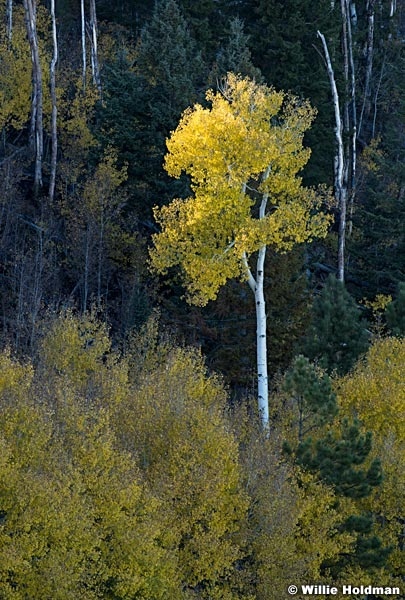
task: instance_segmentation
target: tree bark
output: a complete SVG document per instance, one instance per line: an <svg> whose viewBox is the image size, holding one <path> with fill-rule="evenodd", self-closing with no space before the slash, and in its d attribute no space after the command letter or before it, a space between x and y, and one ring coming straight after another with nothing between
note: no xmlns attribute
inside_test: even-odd
<svg viewBox="0 0 405 600"><path fill-rule="evenodd" d="M95 0L90 0L90 29L91 51L91 58L92 70L93 82L96 86L101 96L101 83L99 66L98 55L97 32L97 20L96 11Z"/></svg>
<svg viewBox="0 0 405 600"><path fill-rule="evenodd" d="M364 114L368 115L370 111L370 98L371 82L373 67L374 41L374 8L375 0L367 0L367 31L366 54L366 67L364 91L362 106L359 121L358 136L360 136L363 123Z"/></svg>
<svg viewBox="0 0 405 600"><path fill-rule="evenodd" d="M51 122L51 131L52 143L50 175L49 192L49 198L50 202L53 202L54 197L56 177L57 159L58 138L57 135L57 109L56 86L56 66L58 59L58 50L56 25L55 4L55 0L51 0L51 13L52 27L53 49L53 55L50 68L50 86L52 107Z"/></svg>
<svg viewBox="0 0 405 600"><path fill-rule="evenodd" d="M13 25L13 0L7 0L6 7L6 30L8 42L11 43L12 39Z"/></svg>
<svg viewBox="0 0 405 600"><path fill-rule="evenodd" d="M334 108L335 118L335 132L336 146L334 184L335 190L335 196L338 204L339 216L338 241L338 279L343 282L345 278L345 247L346 225L347 201L347 185L345 185L345 163L343 137L343 131L338 92L333 69L327 44L324 36L319 30L317 33L322 42L327 70L330 82Z"/></svg>
<svg viewBox="0 0 405 600"><path fill-rule="evenodd" d="M28 39L31 51L33 91L32 90L31 129L32 142L35 150L34 192L37 193L42 185L42 169L43 147L43 94L42 71L40 60L36 24L36 7L35 0L24 0L25 18Z"/></svg>
<svg viewBox="0 0 405 600"><path fill-rule="evenodd" d="M82 80L83 92L86 88L86 73L87 69L86 50L86 36L85 13L85 9L84 0L81 0L81 34L82 56Z"/></svg>
<svg viewBox="0 0 405 600"><path fill-rule="evenodd" d="M342 0L342 8L343 30L345 40L344 44L345 58L344 56L345 68L346 94L344 131L347 138L345 177L345 183L349 208L349 220L347 228L347 235L350 236L352 231L352 219L356 190L357 145L357 119L356 96L356 83L353 50L352 27L352 21L357 20L354 3L349 4L349 0Z"/></svg>
<svg viewBox="0 0 405 600"><path fill-rule="evenodd" d="M249 267L246 254L243 255L243 260L247 275L248 284L254 294L256 315L257 376L258 396L258 408L264 430L268 430L269 426L268 374L267 355L267 319L264 292L264 272L266 252L266 245L263 245L258 252L256 267L256 279L253 275ZM265 219L268 198L268 194L264 192L259 210L259 219ZM271 170L268 168L263 175L263 182L267 179Z"/></svg>

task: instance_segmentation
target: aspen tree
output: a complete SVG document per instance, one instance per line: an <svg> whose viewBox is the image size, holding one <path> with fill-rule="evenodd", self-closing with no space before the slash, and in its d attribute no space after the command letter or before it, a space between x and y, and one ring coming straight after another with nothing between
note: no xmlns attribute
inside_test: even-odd
<svg viewBox="0 0 405 600"><path fill-rule="evenodd" d="M87 68L86 49L86 35L85 12L85 7L84 0L82 0L80 5L81 9L81 39L82 61L82 80L83 92L86 88L86 72Z"/></svg>
<svg viewBox="0 0 405 600"><path fill-rule="evenodd" d="M334 72L325 36L318 30L318 36L321 40L325 57L325 61L329 78L334 108L335 120L335 128L336 150L334 165L334 180L335 196L337 201L339 213L338 246L338 277L339 281L344 282L345 276L345 250L346 228L347 205L348 193L347 183L346 158L343 137L344 130L341 113L339 95Z"/></svg>
<svg viewBox="0 0 405 600"><path fill-rule="evenodd" d="M97 21L95 0L90 0L90 21L89 25L90 29L91 49L91 59L93 82L97 89L101 95L101 86L100 71L98 55L97 28Z"/></svg>
<svg viewBox="0 0 405 600"><path fill-rule="evenodd" d="M56 177L57 155L58 140L57 135L57 109L56 86L56 75L55 71L58 58L57 29L56 29L55 0L51 0L52 40L53 38L53 54L50 67L50 85L52 109L51 118L51 134L52 140L51 163L51 168L49 188L49 197L50 201L53 201L55 188Z"/></svg>
<svg viewBox="0 0 405 600"><path fill-rule="evenodd" d="M34 190L37 192L42 183L43 138L43 80L39 49L37 30L37 9L35 0L24 0L25 17L28 40L30 45L32 64L32 81L33 85L32 94L31 123L31 135L35 152L35 161Z"/></svg>
<svg viewBox="0 0 405 600"><path fill-rule="evenodd" d="M257 372L259 409L264 427L268 427L268 386L265 300L264 295L264 270L267 245L285 253L295 245L326 234L329 218L317 210L321 203L321 194L303 186L299 173L309 159L310 150L303 147L303 136L314 118L314 112L308 103L229 73L220 92L207 91L207 100L212 106L205 109L199 104L185 111L176 130L167 142L168 152L165 159L165 168L171 176L179 177L183 171L190 176L193 195L185 200L176 199L168 206L155 210L155 217L163 231L153 236L154 247L151 251L152 266L157 272L166 273L169 267L181 266L190 302L201 306L216 298L219 290L229 279L237 277L247 282L255 298L257 330ZM255 272L250 264L254 258Z"/></svg>
<svg viewBox="0 0 405 600"><path fill-rule="evenodd" d="M10 43L12 39L13 27L13 1L11 0L7 0L6 5L6 21L7 23L6 28L7 34L7 38L9 42Z"/></svg>

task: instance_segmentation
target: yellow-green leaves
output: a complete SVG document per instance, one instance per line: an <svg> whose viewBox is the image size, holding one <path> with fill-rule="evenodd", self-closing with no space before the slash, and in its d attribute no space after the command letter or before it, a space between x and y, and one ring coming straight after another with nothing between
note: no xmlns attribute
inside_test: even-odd
<svg viewBox="0 0 405 600"><path fill-rule="evenodd" d="M28 598L53 598L57 600L111 598L118 600L189 600L193 598L230 600L245 597L232 592L237 573L236 562L243 557L239 532L247 514L248 498L242 487L237 441L231 432L226 413L226 393L219 378L208 375L202 359L196 352L176 349L169 344L158 347L151 323L146 329L143 344L155 347L153 358L143 351L141 337L134 339L132 356L121 356L112 350L107 328L91 315L76 317L70 310L54 321L42 341L34 368L15 362L7 351L0 355L0 597L9 600Z"/></svg>
<svg viewBox="0 0 405 600"><path fill-rule="evenodd" d="M352 373L338 381L338 398L340 402L342 414L351 418L355 416L360 420L366 429L373 431L373 449L371 458L380 457L384 476L382 484L371 498L365 500L365 508L381 516L379 523L380 535L387 545L391 544L394 549L389 559L390 573L400 576L404 568L404 556L401 550L403 533L403 509L405 498L404 472L405 468L405 391L404 376L405 354L405 339L390 337L376 340L364 360L360 361Z"/></svg>
<svg viewBox="0 0 405 600"><path fill-rule="evenodd" d="M168 152L165 159L165 168L171 176L178 177L184 172L190 177L193 196L185 200L174 200L169 206L155 209L155 217L163 231L153 237L155 246L151 252L152 264L156 270L163 273L171 266L181 265L190 301L202 305L215 298L220 287L231 277L247 277L243 257L271 244L280 251L290 250L294 244L325 235L329 218L320 213L316 214L321 202L321 195L303 187L299 173L308 160L310 152L303 147L303 136L314 118L314 112L308 104L255 82L229 74L220 94L208 91L207 99L211 106L207 109L199 105L185 111L180 123L167 142ZM263 206L258 218L257 212L259 204Z"/></svg>

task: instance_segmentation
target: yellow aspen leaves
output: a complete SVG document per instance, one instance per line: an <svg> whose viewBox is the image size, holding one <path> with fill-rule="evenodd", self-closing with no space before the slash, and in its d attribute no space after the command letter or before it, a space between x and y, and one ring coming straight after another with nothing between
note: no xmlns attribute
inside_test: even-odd
<svg viewBox="0 0 405 600"><path fill-rule="evenodd" d="M155 209L155 218L163 230L153 237L154 247L151 252L152 265L158 272L165 273L168 268L177 265L181 266L190 301L202 305L215 298L220 287L231 277L247 278L243 257L269 245L281 251L290 250L294 244L310 240L314 237L325 236L330 218L319 211L323 194L303 187L299 172L309 159L310 151L303 147L303 136L316 114L309 104L250 80L229 74L220 92L207 91L207 97L210 107L206 108L198 104L186 110L178 126L167 142L168 152L165 158L165 167L170 176L179 177L183 172L189 176L193 195L185 200L176 199L168 206ZM267 206L263 214L257 214L259 203Z"/></svg>
<svg viewBox="0 0 405 600"><path fill-rule="evenodd" d="M360 361L352 373L338 381L337 391L342 416L357 417L366 429L373 431L373 450L370 460L378 456L381 460L384 477L382 484L371 497L365 500L366 509L383 516L379 521L379 534L387 545L392 545L393 551L389 558L391 572L400 576L405 566L403 552L401 548L403 532L403 508L405 501L405 485L404 481L405 461L405 383L404 376L405 354L405 338L388 337L376 339L364 360Z"/></svg>

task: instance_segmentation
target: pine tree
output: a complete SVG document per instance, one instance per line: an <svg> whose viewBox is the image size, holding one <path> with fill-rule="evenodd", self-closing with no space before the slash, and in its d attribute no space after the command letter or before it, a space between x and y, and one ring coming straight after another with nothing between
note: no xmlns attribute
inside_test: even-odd
<svg viewBox="0 0 405 600"><path fill-rule="evenodd" d="M401 336L405 335L405 282L400 283L397 297L393 302L388 305L385 313L388 326L394 335Z"/></svg>
<svg viewBox="0 0 405 600"><path fill-rule="evenodd" d="M239 17L233 17L229 23L229 33L226 41L218 51L215 63L212 71L210 75L210 82L215 83L215 79L220 81L229 72L233 72L242 76L251 78L260 83L263 79L260 70L253 65L249 43L250 36L245 33L244 27L244 23Z"/></svg>
<svg viewBox="0 0 405 600"><path fill-rule="evenodd" d="M142 30L137 54L137 71L147 80L153 91L152 108L153 127L164 128L165 134L173 128L182 111L197 98L196 89L198 83L203 76L204 66L195 41L188 27L187 22L175 0L161 0L156 3L152 18Z"/></svg>
<svg viewBox="0 0 405 600"><path fill-rule="evenodd" d="M366 462L372 448L372 432L362 433L358 422L350 423L345 419L338 430L329 432L324 436L315 440L308 436L299 444L295 454L297 463L314 474L317 473L322 482L333 488L338 498L348 498L354 501L352 509L357 510L336 527L343 534L348 533L353 535L355 540L350 551L341 553L339 557L324 561L321 570L337 577L349 568L359 567L368 572L385 565L392 550L392 546L385 546L375 532L373 514L365 513L361 507L356 509L356 501L370 496L374 488L380 486L383 478L380 459L373 459L370 464Z"/></svg>
<svg viewBox="0 0 405 600"><path fill-rule="evenodd" d="M347 372L361 353L366 351L368 343L368 335L364 326L360 319L360 314L355 302L341 282L333 275L329 276L321 293L314 301L312 321L304 343L304 354L312 360L316 360L320 366L331 372L335 369L341 374Z"/></svg>
<svg viewBox="0 0 405 600"><path fill-rule="evenodd" d="M294 404L298 410L298 440L301 442L305 436L309 434L311 430L333 420L338 411L336 400L336 394L332 391L331 380L326 374L319 373L306 357L299 355L295 359L285 378L284 389L293 400Z"/></svg>
<svg viewBox="0 0 405 600"><path fill-rule="evenodd" d="M313 184L322 181L331 182L333 170L333 108L330 101L330 90L317 38L317 30L323 31L334 50L339 48L340 18L340 6L332 8L330 0L319 0L315 3L310 0L256 0L255 12L257 17L248 29L254 43L252 49L254 63L260 68L266 81L278 89L290 90L295 94L308 99L319 110L313 129L306 136L308 145L314 150L305 175L305 181Z"/></svg>

